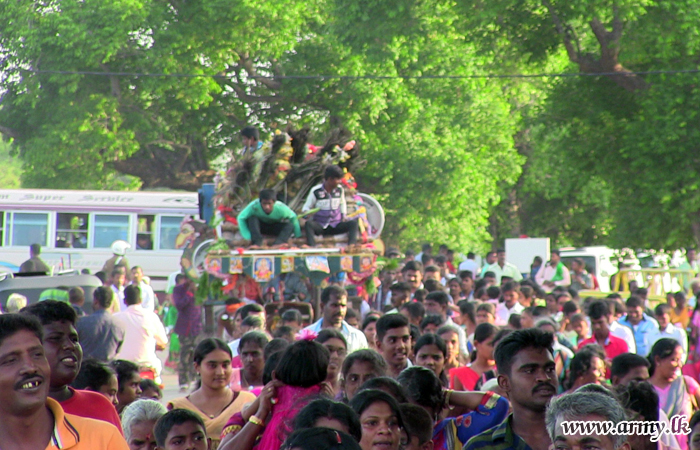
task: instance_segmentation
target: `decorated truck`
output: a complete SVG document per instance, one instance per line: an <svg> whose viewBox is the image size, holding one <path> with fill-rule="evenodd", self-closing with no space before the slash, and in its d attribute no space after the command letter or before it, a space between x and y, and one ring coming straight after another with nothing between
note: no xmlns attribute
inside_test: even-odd
<svg viewBox="0 0 700 450"><path fill-rule="evenodd" d="M371 196L358 191L352 172L366 164L361 158L359 145L344 129L333 130L321 147L308 142L309 130L297 130L277 131L271 140L254 153L232 158L226 171L219 174L213 184L200 190L200 218L189 217L183 221L176 245L183 250L181 261L183 271L192 279L198 280L197 301L218 300L233 296L241 298L246 297L245 285L253 280L261 285L268 283L277 275L295 272L311 280L316 287L328 277L341 272L347 277L346 282L357 286L360 293L367 289L371 291L377 258L384 250L380 236L386 218L380 204ZM272 238L265 240L262 246L251 249L250 242L241 237L237 215L266 188L277 191L278 199L298 213L302 226L306 216L300 212L311 189L322 182L324 170L328 165L338 165L345 173L342 181L347 207L347 219L358 218L359 236L357 244L349 246L347 234L317 238L317 245L310 249L303 238L291 238L287 247L272 247ZM261 299L248 299L265 303Z"/></svg>

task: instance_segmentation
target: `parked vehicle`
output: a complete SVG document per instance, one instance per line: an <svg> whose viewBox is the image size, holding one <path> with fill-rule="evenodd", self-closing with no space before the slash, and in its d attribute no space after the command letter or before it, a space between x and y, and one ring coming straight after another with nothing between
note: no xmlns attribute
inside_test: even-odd
<svg viewBox="0 0 700 450"><path fill-rule="evenodd" d="M564 248L560 249L561 260L571 271L571 264L575 258L579 258L584 261L587 272L596 277L601 292L610 292L610 280L613 275L619 271L614 260L615 250L609 248L604 246L591 246L593 247L569 248Z"/></svg>

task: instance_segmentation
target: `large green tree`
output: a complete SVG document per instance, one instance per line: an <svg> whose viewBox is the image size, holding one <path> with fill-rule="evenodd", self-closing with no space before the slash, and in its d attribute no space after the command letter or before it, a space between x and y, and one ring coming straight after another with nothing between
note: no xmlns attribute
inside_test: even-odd
<svg viewBox="0 0 700 450"><path fill-rule="evenodd" d="M700 168L697 145L700 126L693 104L697 101L697 73L656 74L652 72L697 70L698 35L700 3L696 0L631 2L618 1L503 0L479 4L478 27L493 32L483 38L484 46L505 37L518 52L507 54L531 63L564 57L570 65L562 71L580 73L580 77L566 77L556 80L538 109L524 121L523 135L532 136L530 160L518 185L517 199L524 232L531 235L545 234L564 244L606 243L614 246L675 247L700 243ZM506 205L501 205L500 222Z"/></svg>

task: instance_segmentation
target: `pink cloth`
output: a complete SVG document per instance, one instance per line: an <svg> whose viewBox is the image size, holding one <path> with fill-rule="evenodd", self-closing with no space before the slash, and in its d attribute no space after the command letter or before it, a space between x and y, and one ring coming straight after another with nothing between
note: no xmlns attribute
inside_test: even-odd
<svg viewBox="0 0 700 450"><path fill-rule="evenodd" d="M277 389L277 402L274 406L272 412L271 419L266 425L259 445L256 450L278 450L292 430L292 422L299 411L308 403L319 396L321 388L318 384L309 388L305 388L292 386L283 386Z"/></svg>

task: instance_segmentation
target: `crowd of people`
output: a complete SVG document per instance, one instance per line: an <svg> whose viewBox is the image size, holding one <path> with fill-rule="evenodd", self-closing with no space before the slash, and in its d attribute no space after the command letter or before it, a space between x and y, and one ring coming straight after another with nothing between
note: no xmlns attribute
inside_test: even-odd
<svg viewBox="0 0 700 450"><path fill-rule="evenodd" d="M651 309L644 286L624 294L581 298L578 291L594 288L594 280L579 266L570 271L553 251L550 260L523 277L500 250L487 254L487 264L480 268L473 257L457 265L445 245L435 257L427 245L419 255L387 251L390 262L379 275L381 284L374 295L356 296L350 286L332 282L320 292L321 313L315 322L305 323L300 310L288 309L279 318L267 318L262 303L233 297L226 301L227 320L214 337L203 336L203 313L195 300L196 284L183 275L176 277L165 305L159 304L138 266L130 269L119 259L92 298L92 314L85 315L78 301L50 299L26 305L15 296L0 320L0 449L98 449L341 450L565 449L576 448L627 449L700 449L700 383L700 346L696 346L700 327L700 278L691 281L689 292L676 292ZM624 434L600 430L566 430L565 421L625 423L632 421L665 424L669 432L653 435L636 428ZM159 376L163 369L156 351L170 347L169 365L178 371L180 397L163 399Z"/></svg>

